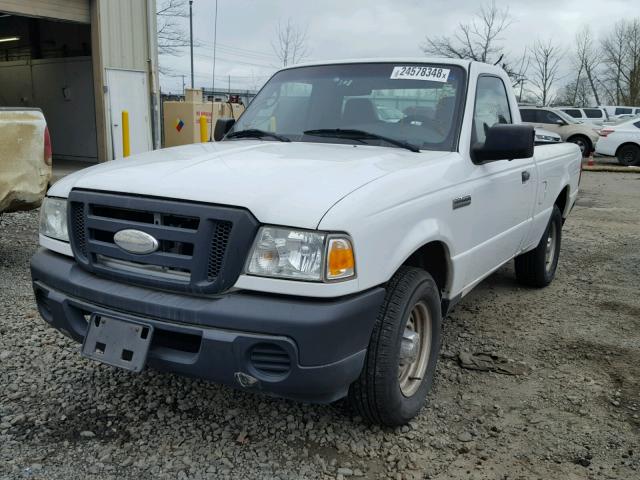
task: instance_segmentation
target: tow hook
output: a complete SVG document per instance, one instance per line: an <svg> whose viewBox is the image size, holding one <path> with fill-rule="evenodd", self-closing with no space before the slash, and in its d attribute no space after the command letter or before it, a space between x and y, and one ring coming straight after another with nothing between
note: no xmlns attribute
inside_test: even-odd
<svg viewBox="0 0 640 480"><path fill-rule="evenodd" d="M248 388L253 386L258 383L258 379L248 374L241 372L234 372L234 376L239 385L244 388Z"/></svg>

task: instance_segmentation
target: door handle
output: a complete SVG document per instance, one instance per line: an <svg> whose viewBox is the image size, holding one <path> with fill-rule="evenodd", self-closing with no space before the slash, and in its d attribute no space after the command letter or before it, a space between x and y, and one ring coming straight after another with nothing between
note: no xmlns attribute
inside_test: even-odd
<svg viewBox="0 0 640 480"><path fill-rule="evenodd" d="M530 177L530 172L528 171L522 171L521 175L522 181L523 184L529 181Z"/></svg>

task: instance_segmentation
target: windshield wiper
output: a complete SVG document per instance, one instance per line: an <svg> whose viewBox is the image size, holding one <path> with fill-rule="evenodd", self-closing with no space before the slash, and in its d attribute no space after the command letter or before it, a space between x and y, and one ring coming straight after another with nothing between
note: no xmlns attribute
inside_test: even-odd
<svg viewBox="0 0 640 480"><path fill-rule="evenodd" d="M275 133L257 129L247 129L245 130L235 131L227 134L225 138L257 138L270 137L278 140L282 142L292 142L289 138L283 136Z"/></svg>
<svg viewBox="0 0 640 480"><path fill-rule="evenodd" d="M420 152L419 147L411 143L396 139L361 130L353 129L337 129L322 129L308 130L303 132L305 135L333 137L360 140L364 140L368 139L373 140L380 140L399 147L407 149L413 152Z"/></svg>

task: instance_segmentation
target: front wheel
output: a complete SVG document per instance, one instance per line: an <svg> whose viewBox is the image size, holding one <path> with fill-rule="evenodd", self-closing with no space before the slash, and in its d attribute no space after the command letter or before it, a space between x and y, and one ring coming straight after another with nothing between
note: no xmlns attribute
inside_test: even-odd
<svg viewBox="0 0 640 480"><path fill-rule="evenodd" d="M617 153L617 157L618 161L621 165L628 166L640 166L640 147L635 145L625 145L620 148Z"/></svg>
<svg viewBox="0 0 640 480"><path fill-rule="evenodd" d="M515 258L515 267L516 277L519 282L525 285L540 288L549 285L555 276L559 257L561 241L562 215L557 205L554 205L550 219L546 229L539 243L535 249L520 255Z"/></svg>
<svg viewBox="0 0 640 480"><path fill-rule="evenodd" d="M373 329L363 369L360 376L349 388L349 401L356 411L367 421L389 426L405 425L420 412L432 384L441 342L441 314L440 297L436 283L428 273L418 268L402 267L388 283L386 296Z"/></svg>

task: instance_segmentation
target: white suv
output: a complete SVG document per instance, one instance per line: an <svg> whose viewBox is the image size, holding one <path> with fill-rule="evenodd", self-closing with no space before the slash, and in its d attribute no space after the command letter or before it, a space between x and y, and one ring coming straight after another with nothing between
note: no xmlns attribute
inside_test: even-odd
<svg viewBox="0 0 640 480"><path fill-rule="evenodd" d="M555 107L577 120L587 123L597 125L604 125L602 124L610 119L606 111L602 108L597 107L589 108L563 107Z"/></svg>

